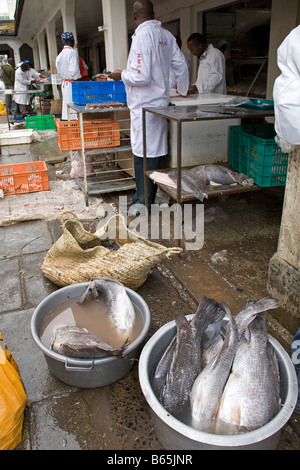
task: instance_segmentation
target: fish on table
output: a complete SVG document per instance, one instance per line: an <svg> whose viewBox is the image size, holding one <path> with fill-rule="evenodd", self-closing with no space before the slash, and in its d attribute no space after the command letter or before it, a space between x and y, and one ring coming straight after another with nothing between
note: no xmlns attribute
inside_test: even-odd
<svg viewBox="0 0 300 470"><path fill-rule="evenodd" d="M194 194L195 197L202 202L207 197L207 186L212 184L225 185L240 184L242 185L253 186L253 180L249 179L246 175L231 170L221 165L211 164L206 164L187 169L181 169L181 184L184 191ZM173 170L169 173L169 177L175 182L177 182L177 170Z"/></svg>

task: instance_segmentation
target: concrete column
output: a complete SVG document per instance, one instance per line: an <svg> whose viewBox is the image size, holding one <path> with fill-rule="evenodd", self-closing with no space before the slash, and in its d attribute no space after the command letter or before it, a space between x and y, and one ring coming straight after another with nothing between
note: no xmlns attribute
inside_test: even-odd
<svg viewBox="0 0 300 470"><path fill-rule="evenodd" d="M48 69L47 56L46 47L45 36L45 32L44 30L39 34L38 39L39 58L40 60L40 68L46 70Z"/></svg>
<svg viewBox="0 0 300 470"><path fill-rule="evenodd" d="M63 26L64 32L72 32L74 36L75 42L75 47L78 47L77 29L76 26L75 14L76 0L65 0L65 2L63 6L62 7L62 14Z"/></svg>
<svg viewBox="0 0 300 470"><path fill-rule="evenodd" d="M41 69L40 65L40 61L39 54L38 45L37 41L34 41L33 46L33 53L34 63L34 67L36 70Z"/></svg>
<svg viewBox="0 0 300 470"><path fill-rule="evenodd" d="M50 66L51 73L56 73L56 58L58 54L56 36L56 22L54 17L53 19L49 21L46 27L47 40L48 46L48 51Z"/></svg>
<svg viewBox="0 0 300 470"><path fill-rule="evenodd" d="M298 18L299 0L285 0L284 2L281 0L272 0L272 5L271 24L270 31L269 52L267 86L267 90L266 99L273 100L273 86L275 80L280 73L280 71L277 65L277 49L291 30L295 28L299 23Z"/></svg>
<svg viewBox="0 0 300 470"><path fill-rule="evenodd" d="M295 147L289 156L289 162L286 182L284 203L277 251L272 258L269 265L268 288L269 293L274 297L279 299L281 308L282 307L299 322L300 320L300 183L299 179L300 171L300 145Z"/></svg>
<svg viewBox="0 0 300 470"><path fill-rule="evenodd" d="M105 26L104 36L105 40L106 66L108 71L113 71L116 69L122 69L126 68L128 53L128 41L126 7L126 0L102 0L103 16L103 25L98 26Z"/></svg>

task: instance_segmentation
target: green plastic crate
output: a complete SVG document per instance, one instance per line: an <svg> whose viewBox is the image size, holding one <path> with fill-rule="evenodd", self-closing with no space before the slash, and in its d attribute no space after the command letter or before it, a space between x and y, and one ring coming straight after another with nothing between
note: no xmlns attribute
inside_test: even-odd
<svg viewBox="0 0 300 470"><path fill-rule="evenodd" d="M54 115L48 114L47 115L27 116L25 119L26 124L26 128L34 129L35 130L49 130L56 129Z"/></svg>
<svg viewBox="0 0 300 470"><path fill-rule="evenodd" d="M285 185L288 163L289 154L282 152L280 147L276 143L274 138L276 134L273 124L260 124L256 125L230 126L229 156L229 166L235 170L244 174L253 179L256 184L262 187L281 186Z"/></svg>

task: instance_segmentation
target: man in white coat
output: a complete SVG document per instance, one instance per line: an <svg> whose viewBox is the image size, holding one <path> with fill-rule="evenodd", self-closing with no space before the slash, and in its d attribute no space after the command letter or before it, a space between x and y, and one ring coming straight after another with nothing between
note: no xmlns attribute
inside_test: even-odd
<svg viewBox="0 0 300 470"><path fill-rule="evenodd" d="M199 65L197 79L196 83L190 87L190 92L207 93L214 93L225 94L227 93L226 86L226 63L224 55L219 49L214 48L212 44L207 44L203 35L199 33L194 33L187 39L187 48L200 60Z"/></svg>
<svg viewBox="0 0 300 470"><path fill-rule="evenodd" d="M67 104L72 103L72 82L75 80L81 79L80 66L78 53L74 48L74 37L72 32L64 32L61 36L63 46L64 46L62 50L56 59L56 67L58 75L62 78L62 120L68 120L68 111ZM70 120L77 120L78 118L77 113L70 111Z"/></svg>
<svg viewBox="0 0 300 470"><path fill-rule="evenodd" d="M273 90L275 119L275 129L278 136L284 141L293 145L300 145L300 25L292 30L279 47L277 53L277 58L278 66L281 70L281 74L275 81Z"/></svg>
<svg viewBox="0 0 300 470"><path fill-rule="evenodd" d="M26 60L20 64L15 73L15 77L14 92L24 92L29 90L31 84L35 82L38 77L43 76L30 67L30 61ZM23 115L27 115L28 108L27 108L30 104L30 94L23 93L21 94L15 94L13 99L19 106L20 113Z"/></svg>
<svg viewBox="0 0 300 470"><path fill-rule="evenodd" d="M110 78L117 80L122 79L125 85L127 94L127 103L130 110L131 122L131 143L134 160L135 178L137 190L132 200L128 201L128 206L138 203L145 204L144 186L142 108L147 107L159 108L168 106L170 98L170 88L169 81L170 71L173 70L177 80L177 91L182 95L187 95L189 84L189 73L185 59L177 44L174 36L162 27L161 22L154 19L153 5L151 1L145 0L134 2L134 16L137 27L132 38L132 43L125 71L117 70L110 74ZM147 170L154 170L159 168L161 158L167 154L167 121L151 113L146 114L146 130ZM157 186L149 180L148 185L148 210L154 202Z"/></svg>

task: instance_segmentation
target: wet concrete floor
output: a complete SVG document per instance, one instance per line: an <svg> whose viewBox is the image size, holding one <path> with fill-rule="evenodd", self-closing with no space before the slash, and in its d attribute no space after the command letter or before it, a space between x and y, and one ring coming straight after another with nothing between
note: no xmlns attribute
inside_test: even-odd
<svg viewBox="0 0 300 470"><path fill-rule="evenodd" d="M0 226L1 245L0 331L18 364L27 391L29 405L25 411L23 438L17 450L163 450L152 425L149 409L139 385L137 365L122 379L110 386L93 389L79 389L60 382L49 370L43 355L33 341L30 330L30 320L35 307L48 295L58 288L43 276L39 268L48 250L61 234L61 226L56 214L48 219L41 219ZM199 250L186 251L167 260L151 270L147 280L137 292L146 300L152 315L149 337L163 325L177 316L193 313L199 301L204 295L227 302L234 314L249 300L257 299L267 295L267 276L269 260L276 250L284 192L283 188L271 188L247 195L231 196L225 200L211 199L205 203L207 217L212 214L211 208L219 208L218 216L205 223L204 247ZM270 333L290 352L291 340L298 326L283 310L277 309L269 313ZM295 412L283 429L278 450L300 450L300 434L299 417ZM10 151L20 155L18 159L31 158L34 147L34 158L44 159L40 144L31 144L25 151L18 146ZM84 225L93 232L95 219L84 213ZM118 194L109 194L104 201L118 205ZM9 156L3 154L0 158L0 164L5 164ZM174 243L166 240L160 241L166 245Z"/></svg>

